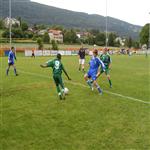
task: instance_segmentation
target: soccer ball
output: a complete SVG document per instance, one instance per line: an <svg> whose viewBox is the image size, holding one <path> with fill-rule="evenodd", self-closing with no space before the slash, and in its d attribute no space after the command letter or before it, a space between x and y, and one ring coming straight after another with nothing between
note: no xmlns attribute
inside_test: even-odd
<svg viewBox="0 0 150 150"><path fill-rule="evenodd" d="M68 94L69 91L67 87L64 88L64 93L67 94Z"/></svg>

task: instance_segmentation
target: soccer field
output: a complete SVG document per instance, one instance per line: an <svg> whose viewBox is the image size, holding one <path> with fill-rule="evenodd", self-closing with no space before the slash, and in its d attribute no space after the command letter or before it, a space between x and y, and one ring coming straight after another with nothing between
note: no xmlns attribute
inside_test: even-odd
<svg viewBox="0 0 150 150"><path fill-rule="evenodd" d="M84 74L78 71L78 60L77 56L63 56L62 61L68 73L71 77L73 81L68 81L66 77L63 75L65 85L69 90L69 95L67 95L66 100L60 101L57 96L55 85L52 79L52 71L50 68L44 69L40 68L39 65L50 59L46 57L28 58L19 56L16 64L19 76L14 76L13 69L10 70L9 77L5 76L5 72L7 65L7 58L1 58L1 67L0 71L1 75L0 88L2 89L0 94L1 98L0 109L1 107L0 149L5 150L149 150L150 148L150 57L145 59L145 56L126 56L118 55L116 56L112 56L112 68L110 73L112 80L113 88L110 90L108 82L104 74L97 80L104 92L102 96L98 94L97 90L91 91L86 84L83 78ZM87 58L86 63L88 63L89 58ZM88 69L87 64L86 69Z"/></svg>

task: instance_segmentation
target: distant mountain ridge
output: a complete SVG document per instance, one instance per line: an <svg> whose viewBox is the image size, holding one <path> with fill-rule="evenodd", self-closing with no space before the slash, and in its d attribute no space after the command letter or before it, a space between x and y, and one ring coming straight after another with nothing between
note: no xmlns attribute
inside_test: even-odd
<svg viewBox="0 0 150 150"><path fill-rule="evenodd" d="M94 14L92 15L86 14L88 13L76 12L72 11L58 8L41 4L33 2L29 0L12 0L12 17L21 17L29 23L32 24L41 24L52 25L56 24L57 25L61 25L68 28L92 29L100 29L100 31L105 31L105 22L106 18L103 16ZM141 26L131 24L121 20L110 17L108 17L108 31L112 32L116 32L118 35L123 36L130 36L133 38L138 38L139 34L140 29L141 31ZM2 17L4 18L9 16L9 0L0 0L1 9L0 12Z"/></svg>

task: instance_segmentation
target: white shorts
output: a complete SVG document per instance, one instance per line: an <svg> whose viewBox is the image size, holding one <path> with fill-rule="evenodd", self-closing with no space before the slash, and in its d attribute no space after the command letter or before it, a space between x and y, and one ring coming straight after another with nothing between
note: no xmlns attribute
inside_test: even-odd
<svg viewBox="0 0 150 150"><path fill-rule="evenodd" d="M84 65L85 61L85 59L79 59L79 64L80 64Z"/></svg>

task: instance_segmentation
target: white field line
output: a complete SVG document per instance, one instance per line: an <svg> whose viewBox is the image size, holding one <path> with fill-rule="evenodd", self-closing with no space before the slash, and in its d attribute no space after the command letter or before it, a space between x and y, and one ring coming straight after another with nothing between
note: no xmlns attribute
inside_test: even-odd
<svg viewBox="0 0 150 150"><path fill-rule="evenodd" d="M103 90L103 92L108 94L113 95L127 99L138 102L148 104L150 104L150 102L149 102L139 99L133 97L125 96L121 94L112 92L105 90ZM48 76L35 73L27 72L26 72L22 70L19 70L19 72L30 75L44 78L51 78ZM69 81L65 80L65 82L70 84L80 86L86 88L87 88L89 87L85 85L77 82Z"/></svg>

